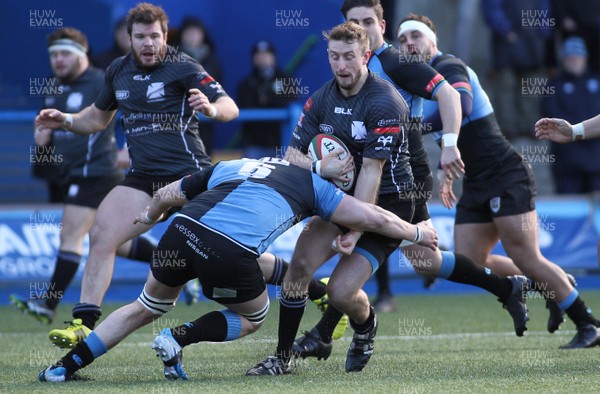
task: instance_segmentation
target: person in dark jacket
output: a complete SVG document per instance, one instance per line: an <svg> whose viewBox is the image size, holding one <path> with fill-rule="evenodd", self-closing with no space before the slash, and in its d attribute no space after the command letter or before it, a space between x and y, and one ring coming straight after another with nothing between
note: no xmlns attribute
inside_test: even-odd
<svg viewBox="0 0 600 394"><path fill-rule="evenodd" d="M282 107L290 103L294 98L294 94L299 90L292 86L291 79L278 68L274 46L268 41L262 40L255 43L252 49L252 59L253 69L251 73L242 80L238 86L237 97L237 102L240 108L275 108ZM267 156L276 156L281 145L281 123L277 121L257 121L255 122L244 122L242 126L242 141L244 152L244 157L253 158L259 158Z"/></svg>
<svg viewBox="0 0 600 394"><path fill-rule="evenodd" d="M600 112L600 74L588 70L588 52L583 38L573 36L565 40L562 51L562 73L550 81L550 86L554 87L555 93L544 98L542 104L543 116L561 118L573 123L583 119L589 119ZM551 143L554 164L552 168L555 184L555 192L561 194L571 194L588 193L600 190L600 162L596 159L600 153L600 139L584 140L575 144L565 144Z"/></svg>
<svg viewBox="0 0 600 394"><path fill-rule="evenodd" d="M494 93L492 99L498 115L498 121L505 135L510 138L521 136L531 136L531 126L539 117L539 99L548 80L543 77L542 68L545 64L547 41L551 36L556 23L552 16L550 0L482 0L481 4L485 21L491 30L492 74Z"/></svg>

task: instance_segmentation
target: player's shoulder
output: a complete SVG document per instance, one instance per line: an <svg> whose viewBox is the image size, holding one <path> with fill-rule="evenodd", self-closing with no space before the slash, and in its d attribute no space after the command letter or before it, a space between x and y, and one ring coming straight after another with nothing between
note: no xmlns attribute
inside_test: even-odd
<svg viewBox="0 0 600 394"><path fill-rule="evenodd" d="M129 54L119 57L113 60L107 68L106 70L106 74L113 76L117 74L118 72L122 70L130 64L130 60L133 56L130 52Z"/></svg>
<svg viewBox="0 0 600 394"><path fill-rule="evenodd" d="M387 93L395 95L394 96L398 94L397 90L394 85L390 82L370 72L365 83L366 90L365 94L369 95L375 93L383 94Z"/></svg>
<svg viewBox="0 0 600 394"><path fill-rule="evenodd" d="M105 71L101 69L91 66L86 70L85 75L85 77L90 79L94 81L103 80L105 75Z"/></svg>
<svg viewBox="0 0 600 394"><path fill-rule="evenodd" d="M466 65L463 60L451 54L445 53L443 53L435 58L432 64L433 64L436 68L444 66L458 66L466 68Z"/></svg>

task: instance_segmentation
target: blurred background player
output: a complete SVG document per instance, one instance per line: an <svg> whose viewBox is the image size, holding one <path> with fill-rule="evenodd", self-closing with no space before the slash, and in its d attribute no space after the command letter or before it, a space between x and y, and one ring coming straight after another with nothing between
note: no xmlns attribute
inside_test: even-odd
<svg viewBox="0 0 600 394"><path fill-rule="evenodd" d="M563 118L570 122L576 122L581 119L589 119L600 112L600 74L591 71L588 66L588 52L584 41L581 37L571 36L564 41L562 48L562 62L561 73L549 81L549 85L555 88L554 94L543 97L542 102L542 116L547 117ZM600 161L598 157L600 153L600 140L593 139L574 144L562 144L551 142L551 150L555 160L552 170L554 178L555 192L559 194L575 194L590 193L600 191Z"/></svg>
<svg viewBox="0 0 600 394"><path fill-rule="evenodd" d="M96 55L91 56L92 65L105 71L111 63L119 57L127 55L131 49L129 34L127 28L126 17L123 17L116 22L113 31L113 43L112 47L105 51L101 52Z"/></svg>
<svg viewBox="0 0 600 394"><path fill-rule="evenodd" d="M110 191L124 179L123 171L116 166L116 149L113 132L114 122L110 122L103 130L87 135L79 135L60 127L52 131L35 129L35 143L39 146L54 146L53 153L62 159L60 169L61 189L65 192L60 235L60 243L54 272L45 292L36 300L27 300L11 295L11 303L41 321L50 324L54 317L56 308L67 288L78 270L83 250L83 239L92 226L99 204ZM76 112L93 103L104 85L104 72L90 66L87 55L88 43L86 36L79 30L72 28L63 28L53 32L48 38L48 48L54 80L61 90L62 94L48 96L43 99L43 108L53 107L63 111ZM150 262L154 244L147 238L138 236L120 246L117 251L118 255L142 261Z"/></svg>
<svg viewBox="0 0 600 394"><path fill-rule="evenodd" d="M261 40L254 44L252 51L252 72L243 79L238 86L237 93L237 103L240 108L278 108L286 106L293 101L295 96L285 93L284 86L287 75L278 67L275 48L269 41ZM247 121L242 124L242 136L243 156L247 158L258 158L277 155L277 151L281 146L281 121Z"/></svg>
<svg viewBox="0 0 600 394"><path fill-rule="evenodd" d="M41 131L62 128L83 134L91 134L107 126L113 118L117 108L122 108L125 130L131 159L131 168L125 180L113 189L103 201L90 233L90 253L84 272L80 301L73 309L73 320L66 329L52 330L49 335L52 342L61 347L72 347L89 333L101 315L101 303L111 281L116 251L120 245L148 230L151 226L134 225L133 220L139 212L150 203L152 196L161 186L211 164L198 133L198 115L225 122L237 118L239 111L235 103L215 80L193 59L167 44L168 17L162 8L148 3L141 3L129 11L126 24L131 38L131 54L114 61L109 68L104 84L95 102L78 113L64 113L55 109L43 109L36 119L36 125Z"/></svg>
<svg viewBox="0 0 600 394"><path fill-rule="evenodd" d="M463 124L458 142L465 164L465 176L462 195L457 205L454 233L455 250L486 266L493 247L501 240L508 257L495 256L497 265L504 265L506 270L512 270L514 275L524 274L533 281L532 287L545 290L542 295L555 302L575 323L577 331L572 340L561 348L568 349L590 347L600 344L600 323L591 313L563 270L543 256L540 251L538 235L538 220L534 198L536 193L535 182L530 166L503 136L495 120L493 109L474 72L459 59L451 55L442 53L437 46L434 23L425 16L410 14L401 21L398 34L402 50L422 53L430 59L430 63L457 89L466 103L463 107ZM451 189L452 181L440 173L438 177L440 185L440 196L444 205L450 208L456 201ZM432 124L432 130L439 130L439 112L434 102L428 101L425 106L425 122Z"/></svg>

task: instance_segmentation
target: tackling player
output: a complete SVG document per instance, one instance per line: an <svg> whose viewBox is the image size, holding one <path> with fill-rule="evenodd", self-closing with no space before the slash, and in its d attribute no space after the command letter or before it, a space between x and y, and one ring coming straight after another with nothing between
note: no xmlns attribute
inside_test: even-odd
<svg viewBox="0 0 600 394"><path fill-rule="evenodd" d="M437 248L437 235L433 229L424 225L411 225L390 212L347 195L330 183L304 169L279 159L266 158L259 160L243 159L219 163L168 185L156 193L149 208L139 213L135 221L142 227L155 222L171 207L186 204L170 225L157 247L157 256L171 256L152 264L144 289L136 301L113 312L82 342L53 365L39 372L39 381L63 382L71 379L76 371L88 365L116 345L133 331L153 321L172 309L183 285L192 278L199 277L205 295L225 306L223 310L210 312L193 321L172 329L166 328L154 339L152 346L164 363L164 376L169 379L187 379L182 360L182 347L201 341L221 342L234 340L256 331L265 319L270 306L262 271L256 260L277 237L303 218L317 214L324 220L329 220L357 231L374 231L392 239L409 239L433 249ZM337 243L342 248L342 240L338 236Z"/></svg>

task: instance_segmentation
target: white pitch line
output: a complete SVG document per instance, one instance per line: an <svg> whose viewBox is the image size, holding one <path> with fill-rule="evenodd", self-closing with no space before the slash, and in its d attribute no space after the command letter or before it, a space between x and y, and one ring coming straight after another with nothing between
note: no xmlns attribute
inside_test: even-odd
<svg viewBox="0 0 600 394"><path fill-rule="evenodd" d="M392 336L377 336L375 341L412 340L432 339L439 340L444 340L495 337L516 337L515 332L484 332L480 333L464 333L442 334L431 335L409 336L394 335ZM243 338L238 341L226 342L205 342L206 345L218 345L240 343L278 343L276 338ZM142 347L149 346L151 341L146 342L135 342L123 343L118 346ZM531 336L546 336L551 334L545 331L527 331L524 337ZM567 330L554 333L559 336L573 335L576 330ZM337 342L349 342L353 337L347 336L334 341Z"/></svg>

